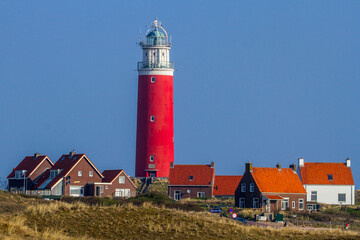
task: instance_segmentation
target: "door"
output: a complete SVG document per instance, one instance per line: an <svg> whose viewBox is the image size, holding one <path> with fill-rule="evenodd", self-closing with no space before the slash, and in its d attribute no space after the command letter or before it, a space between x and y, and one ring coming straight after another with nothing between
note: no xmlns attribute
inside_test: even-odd
<svg viewBox="0 0 360 240"><path fill-rule="evenodd" d="M96 196L99 196L100 198L100 186L96 186Z"/></svg>
<svg viewBox="0 0 360 240"><path fill-rule="evenodd" d="M149 172L149 177L156 177L156 172L152 171Z"/></svg>
<svg viewBox="0 0 360 240"><path fill-rule="evenodd" d="M180 200L181 198L181 191L179 190L175 190L174 193L174 200Z"/></svg>

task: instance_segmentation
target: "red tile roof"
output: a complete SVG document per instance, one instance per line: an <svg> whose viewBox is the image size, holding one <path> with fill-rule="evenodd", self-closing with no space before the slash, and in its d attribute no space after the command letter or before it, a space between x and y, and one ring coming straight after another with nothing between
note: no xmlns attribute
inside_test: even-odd
<svg viewBox="0 0 360 240"><path fill-rule="evenodd" d="M50 189L60 180L69 173L72 169L81 159L86 158L90 164L91 165L92 165L95 171L102 177L104 176L101 173L92 163L86 156L85 154L76 154L72 155L62 155L59 159L51 169L51 170L62 169L60 173L54 178L46 184L45 185L47 186L42 186L45 182L45 181L49 180L50 174L50 170L46 171L39 179L34 187L35 188L37 188L41 187L41 189Z"/></svg>
<svg viewBox="0 0 360 240"><path fill-rule="evenodd" d="M121 169L117 170L104 170L102 173L104 177L102 180L102 182L107 182L109 183L113 181L123 170Z"/></svg>
<svg viewBox="0 0 360 240"><path fill-rule="evenodd" d="M215 177L215 181L214 186L213 195L217 196L222 195L234 195L235 193L235 191L241 180L242 176L222 176L216 175Z"/></svg>
<svg viewBox="0 0 360 240"><path fill-rule="evenodd" d="M27 170L25 177L29 177L40 164L46 159L48 160L51 165L55 165L54 164L47 155L42 155L37 157L33 156L26 156L20 163L17 167L13 169L13 171L9 174L8 178L14 178L15 176L15 170Z"/></svg>
<svg viewBox="0 0 360 240"><path fill-rule="evenodd" d="M345 163L309 163L305 162L304 167L300 167L300 172L303 184L315 184L338 185L354 185L354 182L351 169L350 167L347 167ZM329 180L328 175L332 174L333 180Z"/></svg>
<svg viewBox="0 0 360 240"><path fill-rule="evenodd" d="M263 195L269 199L274 200L279 200L283 199L281 196L277 195Z"/></svg>
<svg viewBox="0 0 360 240"><path fill-rule="evenodd" d="M288 168L281 168L281 171L277 168L258 168L254 167L253 170L252 175L257 185L261 192L266 193L307 193L303 186L299 177L292 169Z"/></svg>
<svg viewBox="0 0 360 240"><path fill-rule="evenodd" d="M174 167L170 168L169 181L169 185L211 185L214 180L215 174L215 168L211 168L211 165L174 165ZM194 180L190 180L190 176L192 176Z"/></svg>

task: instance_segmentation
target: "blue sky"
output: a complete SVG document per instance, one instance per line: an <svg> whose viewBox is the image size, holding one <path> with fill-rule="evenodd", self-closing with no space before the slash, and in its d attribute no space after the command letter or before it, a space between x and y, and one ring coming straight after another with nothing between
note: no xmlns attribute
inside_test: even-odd
<svg viewBox="0 0 360 240"><path fill-rule="evenodd" d="M0 177L4 177L26 156L38 152L49 155L53 161L74 148L77 152L86 153L100 170L122 168L134 176L136 121L137 82L136 62L141 61L141 49L136 43L155 17L159 18L172 38L171 60L175 62L174 87L175 164L207 164L215 160L217 175L242 175L245 163L249 160L256 166L271 167L279 163L287 167L301 156L307 161L342 162L351 157L355 183L359 185L360 150L359 146L360 126L359 66L360 46L360 1L197 1L0 1L0 162Z"/></svg>

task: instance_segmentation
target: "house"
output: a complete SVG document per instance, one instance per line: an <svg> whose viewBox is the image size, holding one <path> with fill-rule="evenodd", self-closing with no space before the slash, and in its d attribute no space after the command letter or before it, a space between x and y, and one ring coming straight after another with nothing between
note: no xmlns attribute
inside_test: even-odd
<svg viewBox="0 0 360 240"><path fill-rule="evenodd" d="M175 200L179 200L182 198L205 197L213 197L213 190L215 174L215 165L212 161L210 165L175 165L171 162L170 169L168 191L169 196Z"/></svg>
<svg viewBox="0 0 360 240"><path fill-rule="evenodd" d="M7 178L8 182L8 188L7 186L8 191L21 191L25 192L28 190L32 190L38 179L44 171L51 168L55 164L51 160L47 155L41 155L38 153L36 153L32 156L27 156L20 162L18 166L14 168Z"/></svg>
<svg viewBox="0 0 360 240"><path fill-rule="evenodd" d="M226 176L216 175L215 178L213 190L213 195L216 197L234 197L235 195L235 191L241 180L242 176Z"/></svg>
<svg viewBox="0 0 360 240"><path fill-rule="evenodd" d="M306 192L296 171L296 167L293 163L289 168L282 168L278 163L276 168L261 168L255 167L253 168L252 163L246 163L245 166L246 170L235 192L235 206L241 208L261 208L267 212L271 212L279 210L285 210L290 209L294 211L304 211L306 204Z"/></svg>
<svg viewBox="0 0 360 240"><path fill-rule="evenodd" d="M101 182L88 183L88 196L109 197L123 197L127 198L136 196L136 186L124 170L121 169L117 170L105 170L101 173L104 177Z"/></svg>
<svg viewBox="0 0 360 240"><path fill-rule="evenodd" d="M355 187L351 169L351 160L348 158L342 163L307 162L304 162L304 158L299 158L298 162L299 166L298 171L300 177L303 185L307 192L308 209L310 210L314 209L315 203L335 204L350 205L355 205Z"/></svg>
<svg viewBox="0 0 360 240"><path fill-rule="evenodd" d="M39 179L34 187L37 192L34 194L45 195L51 195L80 196L84 196L88 195L86 189L88 183L97 182L101 182L103 178L102 174L95 166L85 154L77 154L73 151L66 155L62 155L52 168L45 171L44 173Z"/></svg>

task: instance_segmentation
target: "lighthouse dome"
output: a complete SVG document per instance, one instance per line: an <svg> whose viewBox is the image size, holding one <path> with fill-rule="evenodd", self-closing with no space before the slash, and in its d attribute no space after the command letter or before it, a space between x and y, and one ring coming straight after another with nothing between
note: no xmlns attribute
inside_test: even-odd
<svg viewBox="0 0 360 240"><path fill-rule="evenodd" d="M163 32L158 30L159 29L155 29L153 30L146 35L146 37L166 37L164 33Z"/></svg>

